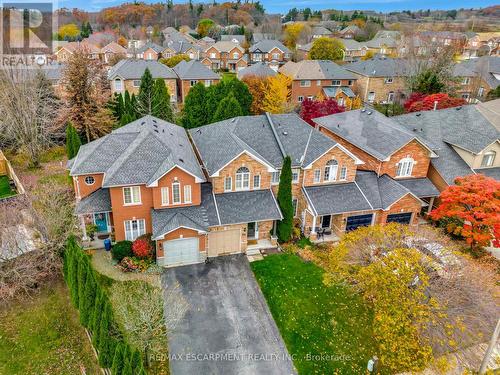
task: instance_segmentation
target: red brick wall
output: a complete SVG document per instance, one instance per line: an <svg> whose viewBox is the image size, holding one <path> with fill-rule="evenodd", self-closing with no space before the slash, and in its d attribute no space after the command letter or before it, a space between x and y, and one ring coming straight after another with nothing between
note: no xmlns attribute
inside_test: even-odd
<svg viewBox="0 0 500 375"><path fill-rule="evenodd" d="M319 80L320 84L318 87L317 80L310 80L311 84L310 87L301 87L300 84L301 80L292 80L291 97L291 101L295 104L299 103L298 98L299 96L303 96L305 100L309 96L318 97L322 92L322 87L332 86L332 80ZM341 86L348 86L348 80L341 80ZM356 80L351 80L354 82Z"/></svg>
<svg viewBox="0 0 500 375"><path fill-rule="evenodd" d="M413 140L402 148L394 153L387 162L383 162L380 174L387 174L392 177L396 177L397 164L400 160L406 157L412 158L415 162L412 171L412 177L418 178L427 176L430 160L429 151L418 142Z"/></svg>
<svg viewBox="0 0 500 375"><path fill-rule="evenodd" d="M377 223L381 224L385 224L387 220L387 216L391 214L413 212L411 225L414 225L418 223L418 214L421 209L421 205L420 201L411 194L408 194L402 198L391 206L389 210L385 211L379 211L379 214L377 216Z"/></svg>
<svg viewBox="0 0 500 375"><path fill-rule="evenodd" d="M102 187L102 183L104 176L103 174L89 174L87 175L75 176L78 181L78 185L80 194L80 198L83 198L89 195L93 192ZM85 178L89 176L94 177L95 181L93 185L87 185L85 182ZM77 192L77 188L75 182L76 181L73 181L74 185L75 193Z"/></svg>
<svg viewBox="0 0 500 375"><path fill-rule="evenodd" d="M200 184L195 182L195 177L176 167L158 181L158 186L151 188L153 199L153 207L156 209L171 207L169 208L195 205L199 205L201 202L201 188ZM181 202L184 202L184 185L191 185L191 197L192 203L172 204L172 183L176 181L180 182ZM161 206L161 187L169 187L169 206Z"/></svg>
<svg viewBox="0 0 500 375"><path fill-rule="evenodd" d="M161 240L157 241L157 257L163 257L164 255L163 246L162 241L173 240L183 238L188 238L197 237L199 240L199 251L205 251L207 243L206 238L207 234L198 234L197 231L185 228L180 228L171 232L164 236Z"/></svg>

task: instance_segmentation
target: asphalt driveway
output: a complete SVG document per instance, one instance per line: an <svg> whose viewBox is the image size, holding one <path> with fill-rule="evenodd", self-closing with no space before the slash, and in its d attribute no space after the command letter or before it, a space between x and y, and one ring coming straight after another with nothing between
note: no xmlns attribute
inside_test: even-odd
<svg viewBox="0 0 500 375"><path fill-rule="evenodd" d="M175 329L168 333L168 340L171 371L173 375L212 374L274 374L296 374L291 360L264 298L244 255L234 255L216 258L209 264L199 264L166 269L162 276L162 288L169 288L177 286L189 304L188 310Z"/></svg>

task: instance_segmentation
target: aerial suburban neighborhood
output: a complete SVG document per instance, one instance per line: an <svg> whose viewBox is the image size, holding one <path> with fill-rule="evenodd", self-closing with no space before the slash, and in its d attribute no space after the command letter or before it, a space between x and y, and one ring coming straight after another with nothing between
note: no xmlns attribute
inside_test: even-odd
<svg viewBox="0 0 500 375"><path fill-rule="evenodd" d="M75 0L58 4L0 4L3 16L0 74L0 374L110 374L114 375L269 374L497 374L500 366L500 6L486 0L480 6L468 0L442 6L392 1L383 4L373 1L344 5L305 2L286 4L268 1L202 2L110 2L86 4Z"/></svg>

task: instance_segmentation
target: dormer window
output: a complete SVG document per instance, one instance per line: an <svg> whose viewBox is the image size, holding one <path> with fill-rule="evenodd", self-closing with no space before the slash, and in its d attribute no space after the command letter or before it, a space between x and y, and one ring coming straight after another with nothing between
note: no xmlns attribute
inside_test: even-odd
<svg viewBox="0 0 500 375"><path fill-rule="evenodd" d="M248 190L249 188L250 172L248 168L244 167L240 167L236 172L235 187L236 190Z"/></svg>
<svg viewBox="0 0 500 375"><path fill-rule="evenodd" d="M407 177L411 176L414 163L415 163L413 159L408 157L400 160L400 161L397 165L396 177Z"/></svg>
<svg viewBox="0 0 500 375"><path fill-rule="evenodd" d="M327 182L335 181L337 177L338 166L338 162L335 160L331 160L327 162L324 173L324 181Z"/></svg>
<svg viewBox="0 0 500 375"><path fill-rule="evenodd" d="M482 159L481 166L482 167L489 167L493 166L496 155L496 152L494 151L490 151L485 153Z"/></svg>

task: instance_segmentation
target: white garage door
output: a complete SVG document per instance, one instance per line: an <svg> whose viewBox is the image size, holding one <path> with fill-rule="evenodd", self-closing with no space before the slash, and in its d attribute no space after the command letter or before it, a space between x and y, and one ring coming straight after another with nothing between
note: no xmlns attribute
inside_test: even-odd
<svg viewBox="0 0 500 375"><path fill-rule="evenodd" d="M198 238L194 237L195 238L187 238L165 241L163 243L164 256L163 263L164 266L170 266L197 263L201 261L201 257L200 256Z"/></svg>
<svg viewBox="0 0 500 375"><path fill-rule="evenodd" d="M230 229L232 230L227 230L210 232L208 236L208 256L212 257L215 256L232 253L241 252L241 234L239 229Z"/></svg>

